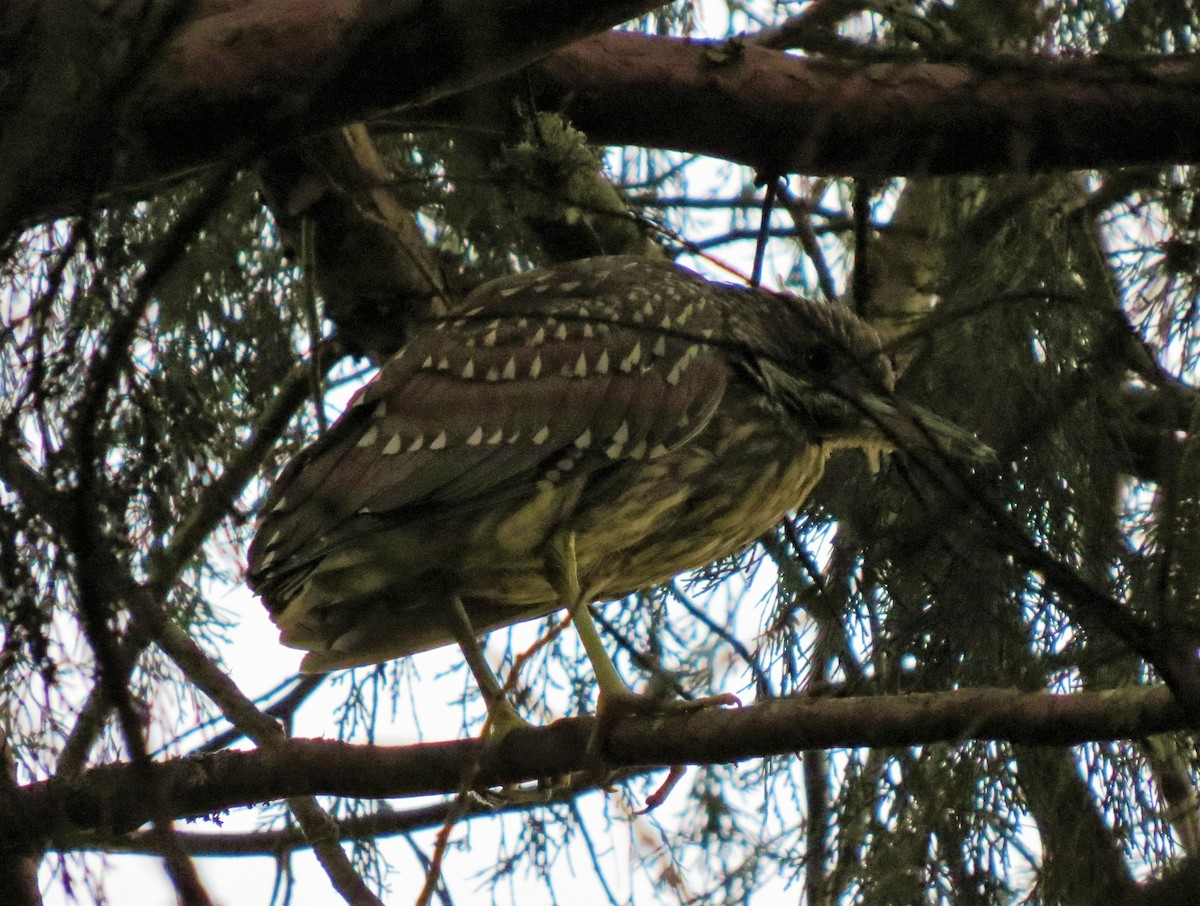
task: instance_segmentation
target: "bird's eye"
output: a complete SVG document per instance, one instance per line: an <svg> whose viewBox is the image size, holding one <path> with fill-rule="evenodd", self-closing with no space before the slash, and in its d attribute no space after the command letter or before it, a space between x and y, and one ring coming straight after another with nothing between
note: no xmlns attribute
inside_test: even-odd
<svg viewBox="0 0 1200 906"><path fill-rule="evenodd" d="M822 347L812 347L803 353L803 364L808 371L815 374L824 374L829 372L833 364L833 358L829 349Z"/></svg>

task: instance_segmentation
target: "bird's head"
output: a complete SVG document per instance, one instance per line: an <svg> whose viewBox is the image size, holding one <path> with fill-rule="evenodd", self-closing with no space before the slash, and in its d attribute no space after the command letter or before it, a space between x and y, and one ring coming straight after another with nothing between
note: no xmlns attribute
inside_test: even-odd
<svg viewBox="0 0 1200 906"><path fill-rule="evenodd" d="M869 450L935 450L966 461L989 461L995 454L972 433L922 407L901 401L894 394L895 374L875 329L842 306L730 287L731 328L745 372L761 387L767 403L785 411L805 434L831 448L854 447Z"/></svg>

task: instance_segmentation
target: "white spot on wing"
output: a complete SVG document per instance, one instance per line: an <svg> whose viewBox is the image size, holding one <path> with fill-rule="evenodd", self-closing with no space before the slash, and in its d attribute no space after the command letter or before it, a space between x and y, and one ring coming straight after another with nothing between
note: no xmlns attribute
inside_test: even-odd
<svg viewBox="0 0 1200 906"><path fill-rule="evenodd" d="M659 335L653 348L653 354L660 357L665 355L666 347L666 343L665 336Z"/></svg>
<svg viewBox="0 0 1200 906"><path fill-rule="evenodd" d="M620 445L624 445L629 440L629 427L627 421L623 420L618 428L614 433L612 437L613 442Z"/></svg>
<svg viewBox="0 0 1200 906"><path fill-rule="evenodd" d="M550 433L549 430L548 425L543 425L533 436L531 440L534 445L542 445L548 438Z"/></svg>
<svg viewBox="0 0 1200 906"><path fill-rule="evenodd" d="M499 295L506 298L513 296L520 291L521 287L519 285L514 287L508 287L500 290Z"/></svg>
<svg viewBox="0 0 1200 906"><path fill-rule="evenodd" d="M539 345L543 343L545 339L545 330L544 326L539 326L539 327L530 340L531 345Z"/></svg>
<svg viewBox="0 0 1200 906"><path fill-rule="evenodd" d="M638 341L630 352L621 362L619 367L622 372L629 373L636 364L640 361L642 352L640 341Z"/></svg>
<svg viewBox="0 0 1200 906"><path fill-rule="evenodd" d="M468 436L465 442L467 446L479 446L483 440L483 430L481 426L477 426L474 432Z"/></svg>
<svg viewBox="0 0 1200 906"><path fill-rule="evenodd" d="M465 379L470 379L474 377L475 367L473 358L467 359L467 361L461 373L461 377Z"/></svg>
<svg viewBox="0 0 1200 906"><path fill-rule="evenodd" d="M554 335L556 339L563 340L567 339L567 328L565 322L556 328Z"/></svg>
<svg viewBox="0 0 1200 906"><path fill-rule="evenodd" d="M578 359L573 372L575 377L585 377L587 374L587 365L585 353L581 353Z"/></svg>
<svg viewBox="0 0 1200 906"><path fill-rule="evenodd" d="M397 454L401 448L401 438L398 432L397 434L394 434L382 451L382 455L389 456Z"/></svg>
<svg viewBox="0 0 1200 906"><path fill-rule="evenodd" d="M447 436L445 431L441 431L438 435L429 445L429 449L434 450L445 449L447 442Z"/></svg>
<svg viewBox="0 0 1200 906"><path fill-rule="evenodd" d="M360 448L369 447L375 443L378 435L378 425L372 424L359 440L356 446Z"/></svg>
<svg viewBox="0 0 1200 906"><path fill-rule="evenodd" d="M529 374L530 378L536 378L540 375L542 366L542 361L539 353L531 362Z"/></svg>
<svg viewBox="0 0 1200 906"><path fill-rule="evenodd" d="M503 437L503 428L497 428L495 432L487 439L486 443L489 445L498 445L501 441Z"/></svg>
<svg viewBox="0 0 1200 906"><path fill-rule="evenodd" d="M501 377L506 380L513 380L516 376L515 358L510 356L504 367Z"/></svg>
<svg viewBox="0 0 1200 906"><path fill-rule="evenodd" d="M418 451L423 447L424 443L423 435L419 435L410 443L405 452L414 452Z"/></svg>
<svg viewBox="0 0 1200 906"><path fill-rule="evenodd" d="M575 280L577 281L568 281L560 284L559 289L563 292L570 292L581 286L581 281Z"/></svg>
<svg viewBox="0 0 1200 906"><path fill-rule="evenodd" d="M585 429L574 442L575 447L582 450L590 446L592 441L591 429Z"/></svg>

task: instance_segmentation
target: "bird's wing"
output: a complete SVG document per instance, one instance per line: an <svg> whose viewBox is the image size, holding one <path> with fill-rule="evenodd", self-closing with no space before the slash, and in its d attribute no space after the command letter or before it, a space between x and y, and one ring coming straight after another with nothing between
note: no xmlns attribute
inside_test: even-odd
<svg viewBox="0 0 1200 906"><path fill-rule="evenodd" d="M356 397L342 419L286 469L268 497L249 563L251 580L276 564L314 561L340 529L360 514L384 514L403 520L405 511L478 506L512 495L529 495L539 482L553 482L621 461L658 458L703 429L723 396L728 373L722 356L707 342L720 328L720 313L700 280L673 268L636 259L595 259L566 267L488 283L466 299L462 315L419 332Z"/></svg>

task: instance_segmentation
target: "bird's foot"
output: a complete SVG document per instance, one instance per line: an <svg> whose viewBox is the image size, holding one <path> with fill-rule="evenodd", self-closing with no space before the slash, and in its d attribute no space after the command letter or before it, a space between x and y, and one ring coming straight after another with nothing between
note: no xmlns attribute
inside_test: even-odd
<svg viewBox="0 0 1200 906"><path fill-rule="evenodd" d="M566 778L552 777L539 780L535 786L516 784L496 788L475 790L472 794L478 802L489 808L510 808L525 805L543 804L552 800L565 786ZM508 699L502 697L489 707L481 738L485 743L486 749L494 749L514 730L532 728L536 726L521 717Z"/></svg>
<svg viewBox="0 0 1200 906"><path fill-rule="evenodd" d="M595 725L589 739L587 753L589 762L603 763L603 745L614 721L622 717L632 715L657 715L662 716L696 711L716 707L741 707L741 700L733 693L724 693L692 699L685 699L664 695L637 693L622 684L613 688L601 688L598 700Z"/></svg>
<svg viewBox="0 0 1200 906"><path fill-rule="evenodd" d="M684 699L659 695L636 693L622 685L618 688L601 690L597 706L596 721L588 741L585 757L589 774L602 788L607 788L613 772L604 754L605 743L614 721L625 715L668 715L693 712L714 707L740 707L742 703L738 697L730 692L693 699ZM662 803L684 773L684 766L675 765L663 785L651 795L641 813L652 810Z"/></svg>
<svg viewBox="0 0 1200 906"><path fill-rule="evenodd" d="M741 700L733 693L724 693L692 699L684 699L667 695L635 692L623 686L601 690L597 708L597 717L602 720L615 718L632 714L643 715L666 715L691 712L714 707L741 707Z"/></svg>
<svg viewBox="0 0 1200 906"><path fill-rule="evenodd" d="M671 792L686 772L686 765L672 765L667 776L657 789L647 797L646 802L642 809L635 811L635 815L644 815L649 813L665 802Z"/></svg>
<svg viewBox="0 0 1200 906"><path fill-rule="evenodd" d="M515 729L529 728L535 726L519 715L515 708L505 697L501 697L489 706L488 713L481 736L490 743L497 743Z"/></svg>

